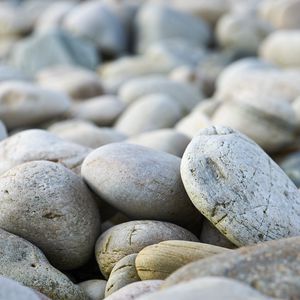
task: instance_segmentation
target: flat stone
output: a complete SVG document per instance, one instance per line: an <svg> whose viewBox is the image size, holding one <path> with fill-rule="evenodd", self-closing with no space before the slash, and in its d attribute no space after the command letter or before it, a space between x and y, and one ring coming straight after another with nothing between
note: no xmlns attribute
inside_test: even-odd
<svg viewBox="0 0 300 300"><path fill-rule="evenodd" d="M89 280L79 283L78 286L83 289L89 298L91 300L100 300L104 299L105 289L107 283L105 280L101 280L93 279L94 280Z"/></svg>

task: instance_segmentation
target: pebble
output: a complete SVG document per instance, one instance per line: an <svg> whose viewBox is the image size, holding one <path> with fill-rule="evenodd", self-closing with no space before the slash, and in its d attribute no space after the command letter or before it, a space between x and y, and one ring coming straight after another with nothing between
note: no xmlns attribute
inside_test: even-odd
<svg viewBox="0 0 300 300"><path fill-rule="evenodd" d="M299 236L286 239L281 239L258 244L250 247L246 247L194 262L187 265L172 274L164 283L164 287L172 286L184 281L189 281L199 277L212 276L223 276L241 281L250 285L262 293L276 298L287 299L294 299L298 297L300 289L299 280L299 251L300 243Z"/></svg>
<svg viewBox="0 0 300 300"><path fill-rule="evenodd" d="M6 81L0 83L0 118L6 125L8 129L13 129L18 127L35 125L47 121L52 118L58 117L70 108L70 100L65 94L48 89L40 87L32 83L21 81Z"/></svg>
<svg viewBox="0 0 300 300"><path fill-rule="evenodd" d="M94 280L89 280L82 282L78 284L80 288L82 288L89 298L91 300L100 300L104 299L105 295L105 288L107 283L105 280L93 279Z"/></svg>
<svg viewBox="0 0 300 300"><path fill-rule="evenodd" d="M292 236L299 235L300 225L298 215L300 211L300 194L296 187L282 170L259 146L242 134L229 128L221 127L210 127L200 132L189 144L183 156L181 164L181 175L186 190L192 202L203 215L224 235L235 245L240 246Z"/></svg>
<svg viewBox="0 0 300 300"><path fill-rule="evenodd" d="M180 176L180 158L170 154L158 151L138 145L123 143L113 143L99 148L90 153L84 161L81 169L81 173L85 181L89 186L99 197L107 202L121 212L133 219L148 219L173 222L186 225L197 221L202 217L193 206L184 189Z"/></svg>
<svg viewBox="0 0 300 300"><path fill-rule="evenodd" d="M50 132L67 141L79 144L86 147L93 148L97 148L106 144L117 142L120 142L126 139L128 137L126 135L120 132L115 129L108 127L98 127L92 123L87 121L73 119L68 119L68 120L55 123L51 125L48 129Z"/></svg>
<svg viewBox="0 0 300 300"><path fill-rule="evenodd" d="M158 243L165 240L184 240L197 242L198 240L194 235L187 230L174 224L165 222L148 220L150 221L132 221L123 223L115 226L104 232L98 239L95 248L96 258L100 269L105 278L108 278L113 268L119 260L128 255L137 253L145 247L149 245Z"/></svg>
<svg viewBox="0 0 300 300"><path fill-rule="evenodd" d="M38 129L32 129L28 130L24 130L11 136L0 142L0 174L2 174L13 167L29 161L45 160L59 163L75 172L80 172L81 163L91 150L91 149L66 141L47 131ZM18 149L18 151L14 150Z"/></svg>
<svg viewBox="0 0 300 300"><path fill-rule="evenodd" d="M131 283L138 281L140 281L140 279L135 266L135 261L137 256L138 255L134 253L126 256L119 260L114 267L111 272L109 278L107 282L105 293L105 297L107 297L123 287Z"/></svg>
<svg viewBox="0 0 300 300"><path fill-rule="evenodd" d="M300 167L299 169L300 163L300 152L298 151L290 154L286 155L283 159L279 164L280 166L283 170L294 183L299 189L300 185Z"/></svg>
<svg viewBox="0 0 300 300"><path fill-rule="evenodd" d="M11 80L12 81L30 81L30 77L25 74L19 70L15 68L10 65L2 63L0 63L0 82ZM0 61L1 59L1 44L2 38L0 41Z"/></svg>
<svg viewBox="0 0 300 300"><path fill-rule="evenodd" d="M63 270L74 269L86 263L91 256L96 239L100 232L100 216L95 202L92 196L80 177L61 165L52 162L44 161L34 161L19 165L11 169L0 176L0 227L10 232L29 240L42 249L53 265Z"/></svg>
<svg viewBox="0 0 300 300"><path fill-rule="evenodd" d="M220 247L196 242L171 240L173 241L165 241L152 245L146 247L139 252L135 260L135 264L138 276L143 280L159 279L164 280L171 274L181 267L191 262L225 252L230 250Z"/></svg>
<svg viewBox="0 0 300 300"><path fill-rule="evenodd" d="M1 252L0 263L0 275L3 276L8 277L26 286L36 290L54 300L59 300L63 299L70 300L88 300L88 299L84 292L78 287L72 283L70 279L51 265L50 264L40 249L22 238L0 229L0 248Z"/></svg>
<svg viewBox="0 0 300 300"><path fill-rule="evenodd" d="M0 120L0 141L6 138L7 136L7 131L4 123Z"/></svg>

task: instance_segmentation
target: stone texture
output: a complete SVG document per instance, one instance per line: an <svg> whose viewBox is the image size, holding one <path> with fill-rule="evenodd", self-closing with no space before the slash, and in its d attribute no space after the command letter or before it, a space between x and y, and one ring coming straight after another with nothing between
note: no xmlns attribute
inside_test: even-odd
<svg viewBox="0 0 300 300"><path fill-rule="evenodd" d="M91 300L100 300L104 299L105 289L107 282L104 280L99 280L95 279L93 280L89 280L79 283L79 287L83 289L89 298Z"/></svg>
<svg viewBox="0 0 300 300"><path fill-rule="evenodd" d="M4 123L0 120L0 141L6 138L7 136L7 131Z"/></svg>
<svg viewBox="0 0 300 300"><path fill-rule="evenodd" d="M283 170L289 177L299 189L300 185L300 152L298 151L287 155L281 160L279 164L280 166Z"/></svg>
<svg viewBox="0 0 300 300"><path fill-rule="evenodd" d="M10 232L29 240L42 249L53 265L61 269L74 269L86 263L92 254L95 241L100 232L100 216L95 202L92 196L80 177L61 165L52 162L44 161L33 161L15 167L0 176L0 227Z"/></svg>

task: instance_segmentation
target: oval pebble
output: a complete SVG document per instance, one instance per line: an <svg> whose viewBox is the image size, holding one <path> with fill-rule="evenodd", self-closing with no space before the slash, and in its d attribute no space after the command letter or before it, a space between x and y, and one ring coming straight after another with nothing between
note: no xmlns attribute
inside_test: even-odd
<svg viewBox="0 0 300 300"><path fill-rule="evenodd" d="M83 289L89 298L91 300L100 300L104 299L105 295L105 289L107 282L104 280L99 280L95 279L93 280L89 280L79 283L78 286Z"/></svg>

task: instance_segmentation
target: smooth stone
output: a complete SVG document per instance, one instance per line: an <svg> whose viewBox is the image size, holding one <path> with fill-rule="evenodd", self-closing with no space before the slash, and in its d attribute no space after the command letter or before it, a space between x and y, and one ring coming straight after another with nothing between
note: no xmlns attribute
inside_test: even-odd
<svg viewBox="0 0 300 300"><path fill-rule="evenodd" d="M122 259L118 261L112 270L108 279L105 292L105 297L107 297L123 287L126 286L131 283L138 281L140 281L135 265L135 260L137 256L136 252L135 254L131 254L122 258Z"/></svg>
<svg viewBox="0 0 300 300"><path fill-rule="evenodd" d="M173 241L166 241L156 244L148 246L141 250L138 254L135 261L135 265L138 275L141 280L165 279L179 268L191 262L225 252L230 251L228 249L212 245L195 242L171 240Z"/></svg>
<svg viewBox="0 0 300 300"><path fill-rule="evenodd" d="M125 142L143 146L151 148L155 150L166 152L175 156L182 157L185 150L191 139L187 136L173 129L161 129L148 132L133 136Z"/></svg>
<svg viewBox="0 0 300 300"><path fill-rule="evenodd" d="M123 300L127 299L134 300L138 298L139 296L147 294L155 291L159 289L163 281L159 280L149 280L147 281L141 281L132 283L120 289L114 293L104 299L111 300Z"/></svg>
<svg viewBox="0 0 300 300"><path fill-rule="evenodd" d="M240 92L236 97L226 101L217 108L211 119L212 124L226 126L241 132L253 140L267 152L276 152L289 145L293 144L296 138L297 121L296 116L291 104L285 99L257 95L246 92Z"/></svg>
<svg viewBox="0 0 300 300"><path fill-rule="evenodd" d="M206 219L203 220L203 221L201 230L199 238L202 243L204 243L217 246L232 249L237 247L231 242Z"/></svg>
<svg viewBox="0 0 300 300"><path fill-rule="evenodd" d="M0 142L0 174L2 174L13 167L25 162L41 160L51 161L59 163L75 172L80 172L80 167L83 160L91 150L91 149L64 140L51 133L44 130L34 129L22 131L11 136Z"/></svg>
<svg viewBox="0 0 300 300"><path fill-rule="evenodd" d="M115 125L116 129L130 136L152 131L154 130L173 127L178 120L183 116L182 111L180 105L176 101L176 100L167 95L163 94L149 94L140 98L128 107L121 115L118 119Z"/></svg>
<svg viewBox="0 0 300 300"><path fill-rule="evenodd" d="M70 11L64 19L63 23L63 27L77 36L90 41L100 50L105 54L115 56L122 54L125 50L126 46L124 30L120 21L105 2L97 0L85 2L75 6L75 8Z"/></svg>
<svg viewBox="0 0 300 300"><path fill-rule="evenodd" d="M6 125L8 129L13 129L18 127L34 125L48 120L61 115L70 108L70 100L65 94L47 89L28 82L20 81L7 81L0 83L0 118Z"/></svg>
<svg viewBox="0 0 300 300"><path fill-rule="evenodd" d="M300 242L299 237L293 237L291 238L278 240L261 243L250 247L246 247L191 263L174 272L164 283L164 287L172 286L185 281L189 281L197 278L209 276L224 276L241 281L252 286L259 291L266 295L282 299L293 299L298 297L300 289L299 279L299 259Z"/></svg>
<svg viewBox="0 0 300 300"><path fill-rule="evenodd" d="M137 33L137 50L141 53L145 52L148 47L158 42L170 39L180 39L193 45L201 47L202 46L207 45L211 37L210 29L206 23L199 17L195 17L162 4L148 3L149 4L144 4L137 14L135 21L135 26Z"/></svg>
<svg viewBox="0 0 300 300"><path fill-rule="evenodd" d="M54 29L52 30L40 32L20 41L14 48L11 57L12 64L27 73L34 74L44 68L56 65L77 65L89 69L95 69L99 62L99 58L95 47L90 43L74 36L67 32L60 29Z"/></svg>
<svg viewBox="0 0 300 300"><path fill-rule="evenodd" d="M115 143L103 146L91 152L84 161L81 169L81 173L85 181L89 186L99 197L124 214L133 219L146 219L174 222L185 226L201 219L201 216L192 204L185 191L180 176L180 158L170 154L154 150L143 146L125 143Z"/></svg>
<svg viewBox="0 0 300 300"><path fill-rule="evenodd" d="M71 117L74 118L90 121L100 126L111 126L118 118L125 109L125 104L116 97L112 95L104 95L93 98L87 99L81 102L73 102L67 114Z"/></svg>
<svg viewBox="0 0 300 300"><path fill-rule="evenodd" d="M0 141L6 138L7 138L7 131L4 123L0 120Z"/></svg>
<svg viewBox="0 0 300 300"><path fill-rule="evenodd" d="M0 82L7 81L16 81L14 80L21 81L30 81L31 78L19 70L7 64L1 63L0 64ZM0 61L1 59L1 45L0 46ZM1 41L0 43L1 44Z"/></svg>
<svg viewBox="0 0 300 300"><path fill-rule="evenodd" d="M0 276L0 299L3 300L49 300L49 298L39 293L38 292L24 286L18 282L6 277Z"/></svg>
<svg viewBox="0 0 300 300"><path fill-rule="evenodd" d="M130 80L129 82L123 85L119 91L119 97L125 104L129 105L133 103L143 96L155 93L158 94L163 94L167 95L180 105L180 106L184 115L185 114L192 110L191 109L203 99L203 95L189 84L180 83L173 80L168 79L161 76L147 76L139 78Z"/></svg>
<svg viewBox="0 0 300 300"><path fill-rule="evenodd" d="M289 154L283 158L283 159L279 164L280 166L283 170L294 183L299 189L300 185L300 152L295 152L290 154Z"/></svg>
<svg viewBox="0 0 300 300"><path fill-rule="evenodd" d="M107 282L104 280L99 280L95 279L93 280L89 280L79 283L78 286L83 289L85 293L86 293L90 300L100 300L104 299L105 295L105 289Z"/></svg>
<svg viewBox="0 0 300 300"><path fill-rule="evenodd" d="M33 161L14 167L0 176L0 227L12 233L27 239L42 249L53 265L63 270L74 269L86 263L92 254L95 242L100 232L100 215L94 198L80 177L61 165L46 161Z"/></svg>
<svg viewBox="0 0 300 300"><path fill-rule="evenodd" d="M254 142L242 134L230 128L218 126L213 126L203 130L194 138L188 146L183 156L181 164L181 175L186 191L196 208L224 235L235 245L242 246L270 240L299 235L300 231L300 221L298 217L300 213L300 194L296 187L280 167Z"/></svg>
<svg viewBox="0 0 300 300"><path fill-rule="evenodd" d="M55 90L68 94L71 98L80 100L98 96L102 94L103 91L101 82L99 77L95 73L91 71L86 69L73 66L55 66L41 70L36 76L38 83L42 86L48 89Z"/></svg>
<svg viewBox="0 0 300 300"><path fill-rule="evenodd" d="M165 240L185 240L198 242L198 239L194 235L187 230L174 224L160 221L131 221L117 225L104 232L97 240L95 248L96 258L100 269L105 278L108 278L113 268L119 260L128 255L137 253L145 247L149 245L158 243Z"/></svg>
<svg viewBox="0 0 300 300"><path fill-rule="evenodd" d="M269 62L273 63L279 66L288 68L295 68L300 67L300 59L298 54L300 50L300 29L298 30L278 30L268 36L265 40L261 46L260 52L260 56L265 60Z"/></svg>
<svg viewBox="0 0 300 300"><path fill-rule="evenodd" d="M121 142L127 138L127 136L119 131L109 127L98 127L92 123L86 121L73 119L59 122L52 124L48 129L50 132L67 141L79 144L83 146L93 148L97 148L106 144L117 142Z"/></svg>
<svg viewBox="0 0 300 300"><path fill-rule="evenodd" d="M0 260L0 275L3 276L8 277L26 286L36 290L54 300L59 300L63 299L70 300L88 300L86 294L78 286L74 285L68 277L53 267L39 248L22 238L0 229L0 249L1 253Z"/></svg>
<svg viewBox="0 0 300 300"><path fill-rule="evenodd" d="M181 283L175 286L143 296L139 297L138 300L193 300L197 299L216 300L269 300L274 299L263 295L253 288L239 281L234 280L223 277L205 277L193 280L186 283Z"/></svg>

